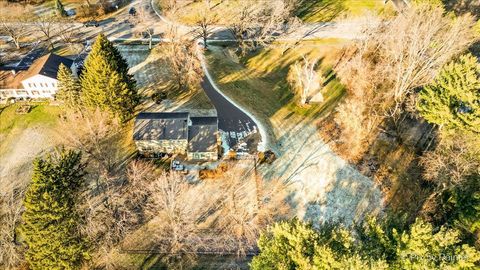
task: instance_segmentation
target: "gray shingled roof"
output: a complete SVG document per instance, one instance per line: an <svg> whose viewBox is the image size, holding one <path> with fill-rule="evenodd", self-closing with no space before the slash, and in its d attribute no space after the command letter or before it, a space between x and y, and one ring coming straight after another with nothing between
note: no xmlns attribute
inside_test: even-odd
<svg viewBox="0 0 480 270"><path fill-rule="evenodd" d="M136 117L134 131L134 140L175 140L188 139L188 113L141 113Z"/></svg>
<svg viewBox="0 0 480 270"><path fill-rule="evenodd" d="M33 63L26 72L24 76L25 79L34 75L40 74L48 77L56 79L59 67L62 63L69 68L73 65L73 60L51 53L41 57L34 61Z"/></svg>
<svg viewBox="0 0 480 270"><path fill-rule="evenodd" d="M212 152L216 151L217 144L218 126L218 117L191 117L192 126L189 127L188 134L188 141L189 139L188 148L188 152Z"/></svg>

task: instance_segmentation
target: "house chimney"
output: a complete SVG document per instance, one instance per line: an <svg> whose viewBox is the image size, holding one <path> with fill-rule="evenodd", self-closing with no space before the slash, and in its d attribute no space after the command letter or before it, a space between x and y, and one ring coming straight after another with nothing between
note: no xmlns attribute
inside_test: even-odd
<svg viewBox="0 0 480 270"><path fill-rule="evenodd" d="M16 75L16 71L17 70L13 69L11 71L14 76Z"/></svg>

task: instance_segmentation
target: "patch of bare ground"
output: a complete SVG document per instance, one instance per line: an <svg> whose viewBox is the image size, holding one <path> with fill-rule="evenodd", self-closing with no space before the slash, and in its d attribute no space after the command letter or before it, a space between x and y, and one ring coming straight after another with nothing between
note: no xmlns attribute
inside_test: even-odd
<svg viewBox="0 0 480 270"><path fill-rule="evenodd" d="M350 224L361 219L367 215L379 213L383 210L383 200L381 192L371 179L363 175L353 166L336 154L319 134L315 122L308 117L302 117L290 114L284 110L280 110L271 121L278 139L277 150L279 157L272 165L262 166L260 169L267 179L280 179L287 182L289 186L289 200L295 215L317 224L327 221L338 221Z"/></svg>
<svg viewBox="0 0 480 270"><path fill-rule="evenodd" d="M12 188L24 186L28 183L32 172L32 163L35 158L43 152L47 151L56 145L56 141L53 132L47 128L39 127L29 127L20 131L15 130L8 134L2 137L0 147L2 150L0 154L0 186L5 190L9 190Z"/></svg>

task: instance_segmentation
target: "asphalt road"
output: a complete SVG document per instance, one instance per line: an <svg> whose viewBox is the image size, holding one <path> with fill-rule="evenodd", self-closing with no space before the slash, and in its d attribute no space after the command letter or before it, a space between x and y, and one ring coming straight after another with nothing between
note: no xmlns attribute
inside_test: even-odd
<svg viewBox="0 0 480 270"><path fill-rule="evenodd" d="M208 79L204 77L201 85L207 95L215 107L217 111L219 122L219 128L225 135L223 139L226 140L230 148L238 150L242 143L246 144L244 151L256 150L257 148L258 141L251 137L256 136L260 136L258 132L258 128L254 121L246 114L227 100L221 94L216 91Z"/></svg>

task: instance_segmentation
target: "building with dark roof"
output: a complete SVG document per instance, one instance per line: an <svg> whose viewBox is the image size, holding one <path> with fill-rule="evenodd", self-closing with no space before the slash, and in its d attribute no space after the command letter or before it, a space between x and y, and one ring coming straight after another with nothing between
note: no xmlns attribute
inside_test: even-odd
<svg viewBox="0 0 480 270"><path fill-rule="evenodd" d="M216 160L218 157L218 117L191 117L191 126L189 126L188 135L188 143L187 154L189 160Z"/></svg>
<svg viewBox="0 0 480 270"><path fill-rule="evenodd" d="M218 121L217 117L190 117L189 113L181 113L177 112L165 113L155 113L145 112L139 114L135 120L133 137L138 150L143 155L153 156L163 154L177 154L186 155L187 159L192 160L218 160L218 155L219 138L218 133Z"/></svg>
<svg viewBox="0 0 480 270"><path fill-rule="evenodd" d="M31 64L27 70L16 73L3 74L2 76L5 76L5 85L1 85L0 96L2 98L14 97L15 98L54 98L56 93L58 90L58 84L57 75L60 65L63 64L68 68L72 68L73 60L51 53L37 59Z"/></svg>

